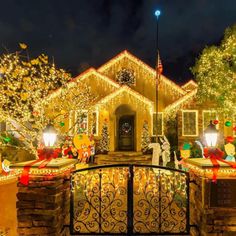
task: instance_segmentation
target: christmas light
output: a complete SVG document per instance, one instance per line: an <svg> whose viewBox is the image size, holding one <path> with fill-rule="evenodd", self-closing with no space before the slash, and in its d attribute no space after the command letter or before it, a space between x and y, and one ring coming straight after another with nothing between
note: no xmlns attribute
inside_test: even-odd
<svg viewBox="0 0 236 236"><path fill-rule="evenodd" d="M102 98L97 104L99 107L99 105L107 103L110 100L118 96L119 95L124 96L121 94L125 92L133 96L142 102L146 104L151 108L153 107L153 102L147 98L137 92L133 90L129 87L125 85L124 85L119 88L119 89L105 97L106 98Z"/></svg>
<svg viewBox="0 0 236 236"><path fill-rule="evenodd" d="M173 103L168 106L164 109L165 115L166 117L170 116L174 114L182 107L187 103L190 101L188 100L194 99L195 95L196 97L197 89L194 89L194 90L186 94L182 97Z"/></svg>
<svg viewBox="0 0 236 236"><path fill-rule="evenodd" d="M155 82L156 75L156 71L152 68L130 53L126 50L119 54L103 65L99 68L96 70L102 74L106 74L106 72L110 67L116 63L118 63L126 57L128 62L129 60L134 63L137 64L138 67L142 68L142 70L146 71L147 74L149 74L153 82ZM163 83L167 85L176 92L180 95L184 95L186 92L179 86L164 76L162 75L161 74L160 79Z"/></svg>
<svg viewBox="0 0 236 236"><path fill-rule="evenodd" d="M198 87L196 82L192 81L194 80L189 80L189 81L182 86L181 85L182 89L183 89L188 92L189 92L194 89Z"/></svg>

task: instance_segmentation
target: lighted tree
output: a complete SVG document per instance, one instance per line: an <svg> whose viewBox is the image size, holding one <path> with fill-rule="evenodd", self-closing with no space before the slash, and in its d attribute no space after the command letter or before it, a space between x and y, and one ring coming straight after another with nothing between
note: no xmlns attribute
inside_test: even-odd
<svg viewBox="0 0 236 236"><path fill-rule="evenodd" d="M197 97L200 102L204 102L211 101L216 104L216 109L219 112L223 112L228 115L232 115L236 114L236 48L236 24L230 28L226 29L225 33L224 38L219 46L213 46L205 48L196 63L192 70L198 83L198 88Z"/></svg>
<svg viewBox="0 0 236 236"><path fill-rule="evenodd" d="M99 151L102 153L107 153L109 150L109 138L108 127L108 123L106 119L103 124L102 129L101 138L99 142Z"/></svg>
<svg viewBox="0 0 236 236"><path fill-rule="evenodd" d="M68 116L68 112L72 109L80 110L84 108L83 103L89 104L89 91L87 87L79 82L73 81L69 83L68 82L72 77L62 69L57 69L54 63L49 63L47 56L43 54L31 60L24 50L28 46L21 44L21 51L15 53L5 54L0 57L0 121L5 121L10 129L11 136L20 140L17 144L19 148L24 148L32 152L36 155L37 151L37 145L41 138L43 129L49 121L54 122L57 120L58 115L58 111L63 112L63 116ZM8 130L8 132L0 135L2 144L12 144ZM75 96L73 87L70 92L67 84L77 84L77 96L70 100L70 96ZM56 102L52 99L57 99L57 104ZM57 92L54 91L58 88Z"/></svg>
<svg viewBox="0 0 236 236"><path fill-rule="evenodd" d="M79 80L73 80L63 86L51 95L46 98L44 102L47 102L46 109L48 115L49 113L49 118L54 121L54 125L59 128L64 126L64 120L67 120L72 113L74 121L70 128L65 134L73 136L74 134L79 132L75 128L80 121L81 115L84 115L84 111L89 112L93 105L96 98L91 92L90 88L84 82Z"/></svg>
<svg viewBox="0 0 236 236"><path fill-rule="evenodd" d="M148 146L150 143L150 137L148 127L148 123L145 119L142 130L141 143L141 148L144 154L145 153L148 151Z"/></svg>

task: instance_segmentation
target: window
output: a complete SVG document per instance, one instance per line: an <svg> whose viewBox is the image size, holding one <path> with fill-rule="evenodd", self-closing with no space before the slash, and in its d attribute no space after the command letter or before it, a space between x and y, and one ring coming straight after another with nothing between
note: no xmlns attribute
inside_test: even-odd
<svg viewBox="0 0 236 236"><path fill-rule="evenodd" d="M158 112L158 121L157 125L158 135L163 135L163 114L162 112ZM156 113L153 113L152 131L152 135L155 136L156 134Z"/></svg>
<svg viewBox="0 0 236 236"><path fill-rule="evenodd" d="M210 123L211 119L213 121L217 119L217 115L215 111L203 111L203 133L204 131Z"/></svg>
<svg viewBox="0 0 236 236"><path fill-rule="evenodd" d="M234 116L233 127L233 136L236 137L236 130L234 130L234 127L236 127L236 116Z"/></svg>
<svg viewBox="0 0 236 236"><path fill-rule="evenodd" d="M88 131L88 115L87 111L70 111L69 116L69 134L72 135L75 133L87 133Z"/></svg>
<svg viewBox="0 0 236 236"><path fill-rule="evenodd" d="M97 134L98 136L98 112L96 111L97 112L93 112L92 115L92 121L91 124L92 122L91 133L96 136Z"/></svg>
<svg viewBox="0 0 236 236"><path fill-rule="evenodd" d="M79 111L75 112L75 133L88 133L88 112L86 111L77 112Z"/></svg>
<svg viewBox="0 0 236 236"><path fill-rule="evenodd" d="M6 131L6 122L2 122L4 121L0 122L0 132Z"/></svg>
<svg viewBox="0 0 236 236"><path fill-rule="evenodd" d="M183 110L182 113L182 135L185 136L198 136L198 111L194 110Z"/></svg>

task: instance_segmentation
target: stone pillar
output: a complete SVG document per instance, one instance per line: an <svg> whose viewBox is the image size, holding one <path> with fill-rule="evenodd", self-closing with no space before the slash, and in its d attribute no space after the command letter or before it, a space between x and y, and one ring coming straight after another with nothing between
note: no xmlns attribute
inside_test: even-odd
<svg viewBox="0 0 236 236"><path fill-rule="evenodd" d="M69 225L70 207L70 169L65 171L58 174L49 175L47 174L31 174L29 179L29 183L27 186L20 183L18 183L17 204L17 214L18 226L17 230L19 236L27 235L54 236L62 236L69 235L69 228L64 226ZM47 172L47 168L44 169L44 171Z"/></svg>
<svg viewBox="0 0 236 236"><path fill-rule="evenodd" d="M236 169L233 169L225 164L220 162L221 166L218 172L217 181L216 183L212 183L213 167L209 159L198 158L188 159L187 162L189 166L190 180L190 224L195 225L196 226L191 228L191 235L196 236L217 236L236 235L236 205L235 197L236 192L233 190L234 182L236 185Z"/></svg>

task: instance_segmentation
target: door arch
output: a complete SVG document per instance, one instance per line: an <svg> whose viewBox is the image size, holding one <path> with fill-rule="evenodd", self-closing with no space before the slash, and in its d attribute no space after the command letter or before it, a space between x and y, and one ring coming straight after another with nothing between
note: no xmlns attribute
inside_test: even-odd
<svg viewBox="0 0 236 236"><path fill-rule="evenodd" d="M116 117L116 150L119 151L134 151L135 149L136 139L135 141L136 132L135 128L136 122L135 123L136 112L132 110L130 106L126 104L123 104L117 108L115 113Z"/></svg>

